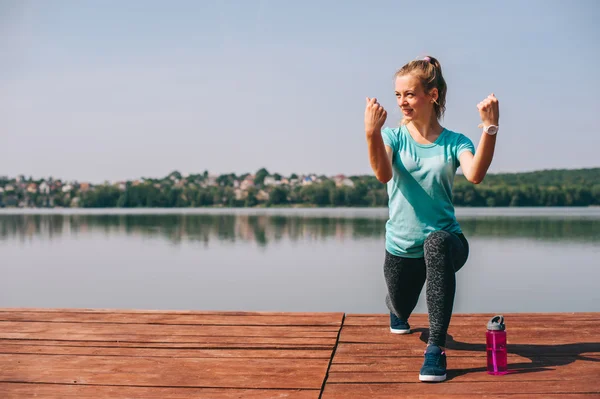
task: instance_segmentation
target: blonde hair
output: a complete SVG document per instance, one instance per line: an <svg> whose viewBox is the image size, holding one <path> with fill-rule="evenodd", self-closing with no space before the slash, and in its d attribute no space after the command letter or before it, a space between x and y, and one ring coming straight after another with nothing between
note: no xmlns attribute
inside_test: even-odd
<svg viewBox="0 0 600 399"><path fill-rule="evenodd" d="M434 102L434 111L438 120L442 118L446 109L446 102L447 86L442 74L442 69L438 60L431 56L427 56L422 59L410 61L397 71L394 76L394 81L397 77L412 74L419 79L423 88L426 93L429 93L432 89L437 88L438 92L438 96L437 101Z"/></svg>

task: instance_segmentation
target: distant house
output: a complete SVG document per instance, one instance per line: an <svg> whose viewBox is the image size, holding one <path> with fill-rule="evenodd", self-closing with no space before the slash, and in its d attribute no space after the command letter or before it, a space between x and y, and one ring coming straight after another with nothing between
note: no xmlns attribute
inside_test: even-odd
<svg viewBox="0 0 600 399"><path fill-rule="evenodd" d="M333 179L337 187L347 186L348 187L354 187L354 183L353 181L342 174L336 176L335 175Z"/></svg>
<svg viewBox="0 0 600 399"><path fill-rule="evenodd" d="M349 187L354 187L355 184L354 183L351 179L347 178L341 182L341 185Z"/></svg>
<svg viewBox="0 0 600 399"><path fill-rule="evenodd" d="M263 183L266 187L267 186L277 185L278 183L275 179L274 177L270 176L266 176L264 179Z"/></svg>
<svg viewBox="0 0 600 399"><path fill-rule="evenodd" d="M263 190L259 190L259 191L256 196L257 200L260 201L268 201L269 199L269 194Z"/></svg>
<svg viewBox="0 0 600 399"><path fill-rule="evenodd" d="M50 193L50 185L48 184L44 181L39 186L39 192L46 195Z"/></svg>
<svg viewBox="0 0 600 399"><path fill-rule="evenodd" d="M79 188L81 192L86 192L90 190L90 184L85 182L79 184Z"/></svg>
<svg viewBox="0 0 600 399"><path fill-rule="evenodd" d="M70 192L73 188L74 187L70 184L67 184L62 187L62 192L65 193Z"/></svg>
<svg viewBox="0 0 600 399"><path fill-rule="evenodd" d="M244 180L240 185L240 187L239 188L244 191L247 191L250 187L254 187L254 183L250 181L246 180Z"/></svg>
<svg viewBox="0 0 600 399"><path fill-rule="evenodd" d="M254 175L248 175L241 183L239 188L245 191L249 189L250 187L254 187Z"/></svg>
<svg viewBox="0 0 600 399"><path fill-rule="evenodd" d="M346 177L346 176L342 174L339 174L335 176L334 175L333 179L336 184L337 185L341 183Z"/></svg>
<svg viewBox="0 0 600 399"><path fill-rule="evenodd" d="M6 185L4 188L4 189L6 192L10 192L14 191L14 187L11 185Z"/></svg>
<svg viewBox="0 0 600 399"><path fill-rule="evenodd" d="M38 188L37 184L33 183L31 183L27 185L26 191L29 193L36 193L38 192Z"/></svg>

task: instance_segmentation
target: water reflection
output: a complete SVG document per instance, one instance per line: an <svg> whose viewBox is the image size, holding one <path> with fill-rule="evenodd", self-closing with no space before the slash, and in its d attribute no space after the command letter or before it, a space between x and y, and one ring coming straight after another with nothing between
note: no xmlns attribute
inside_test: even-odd
<svg viewBox="0 0 600 399"><path fill-rule="evenodd" d="M575 219L535 218L492 217L494 218L472 219L459 220L466 235L480 237L487 237L531 239L547 241L564 241L585 242L589 243L594 242L600 242L600 220L596 219Z"/></svg>
<svg viewBox="0 0 600 399"><path fill-rule="evenodd" d="M334 239L339 241L371 238L383 239L385 232L385 220L377 217L317 217L286 215L203 214L113 215L10 214L0 216L0 240L41 238L50 241L65 235L74 236L91 233L101 233L112 236L123 234L150 237L162 237L174 243L193 241L207 244L214 240L229 242L256 242L260 247L283 240L294 241L305 241ZM490 238L522 238L549 241L600 242L600 219L594 218L502 217L464 217L459 219L466 234L471 237Z"/></svg>

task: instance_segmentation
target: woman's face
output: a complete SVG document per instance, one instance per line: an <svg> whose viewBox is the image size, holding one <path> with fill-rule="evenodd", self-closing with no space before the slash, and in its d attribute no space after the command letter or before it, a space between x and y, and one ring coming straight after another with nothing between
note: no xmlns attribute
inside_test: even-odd
<svg viewBox="0 0 600 399"><path fill-rule="evenodd" d="M409 121L413 120L426 121L430 119L433 112L433 100L437 100L437 90L434 89L431 94L425 93L420 81L415 75L411 74L396 77L395 86L395 93L398 105L403 113L405 120Z"/></svg>

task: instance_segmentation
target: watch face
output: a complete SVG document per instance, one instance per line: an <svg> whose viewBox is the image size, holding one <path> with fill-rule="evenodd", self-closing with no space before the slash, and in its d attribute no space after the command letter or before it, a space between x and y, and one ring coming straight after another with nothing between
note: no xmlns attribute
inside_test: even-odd
<svg viewBox="0 0 600 399"><path fill-rule="evenodd" d="M498 131L498 127L496 126L491 126L487 128L487 133L491 135L495 135Z"/></svg>

